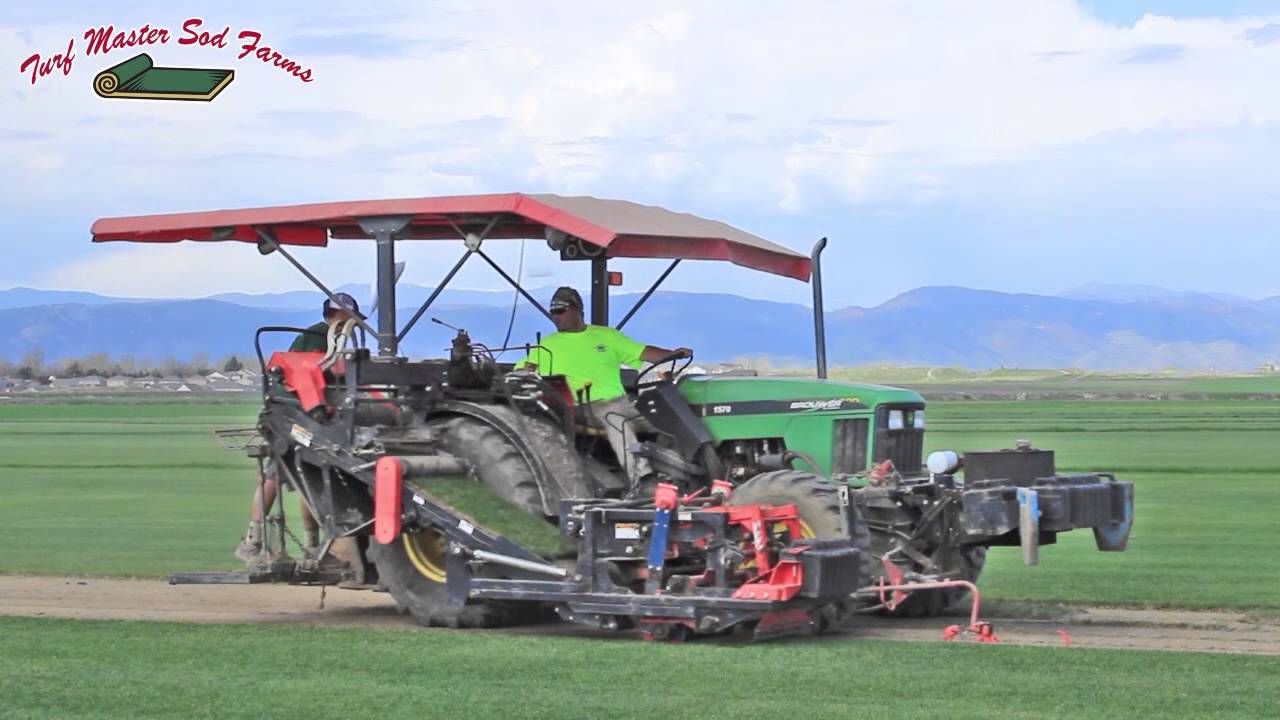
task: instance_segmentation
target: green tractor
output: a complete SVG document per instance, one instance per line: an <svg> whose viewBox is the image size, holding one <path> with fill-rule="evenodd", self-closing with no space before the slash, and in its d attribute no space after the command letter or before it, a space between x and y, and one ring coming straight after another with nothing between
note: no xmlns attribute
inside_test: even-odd
<svg viewBox="0 0 1280 720"><path fill-rule="evenodd" d="M750 625L758 635L829 626L854 611L935 615L974 587L990 545L1019 545L1029 563L1059 532L1092 527L1100 551L1124 550L1132 520L1132 486L1105 473L1058 475L1051 452L1029 448L961 454L944 450L924 458L925 402L913 391L827 379L820 260L825 238L806 256L718 222L618 200L513 194L338 203L98 220L93 226L94 241L244 241L288 260L332 299L333 294L289 253L288 246L324 246L331 239L371 239L377 248L377 329L359 317L329 331L326 353L262 353L262 335L296 328L261 328L256 336L263 377L263 409L246 450L300 495L325 532L321 552L295 560L284 553L283 501L269 515L276 539L245 572L176 574L173 582L335 582L387 589L400 607L426 625L485 626L509 622L548 605L566 619L612 629L636 626L656 637ZM816 378L690 375L673 360L622 374L623 384L645 421L629 454L647 459L655 475L643 485L629 480L624 464L586 420L593 407L570 394L562 378L521 371L495 361L492 350L459 329L448 358L411 361L399 354L400 343L464 263L479 255L544 315L547 311L483 251L488 240L541 238L563 260L591 265L590 322L609 324L609 258L668 258L670 266L617 324L624 326L683 259L714 260L813 283ZM403 328L397 324L395 246L410 240L461 240L464 254ZM376 339L376 349L359 347L361 329Z"/></svg>

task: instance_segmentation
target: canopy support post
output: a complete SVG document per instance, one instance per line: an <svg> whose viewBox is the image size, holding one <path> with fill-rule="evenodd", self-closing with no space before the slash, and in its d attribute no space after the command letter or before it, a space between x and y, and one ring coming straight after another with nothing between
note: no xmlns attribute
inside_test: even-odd
<svg viewBox="0 0 1280 720"><path fill-rule="evenodd" d="M258 227L253 228L260 239L260 252L266 253L277 252L290 263L329 299L337 303L334 292L330 289L283 248L269 231ZM356 316L357 323L368 332L376 336L376 332L363 318Z"/></svg>
<svg viewBox="0 0 1280 720"><path fill-rule="evenodd" d="M377 276L378 296L381 301L377 309L379 333L379 356L391 357L396 355L398 343L396 332L396 305L394 271L395 256L394 251L394 243L388 231L377 232Z"/></svg>
<svg viewBox="0 0 1280 720"><path fill-rule="evenodd" d="M590 323L594 325L609 326L609 282L607 265L608 259L602 254L598 257L591 258L591 316Z"/></svg>
<svg viewBox="0 0 1280 720"><path fill-rule="evenodd" d="M430 307L456 274L473 254L473 250L467 250L443 279L419 308L397 336L397 343L402 342L404 338L425 312Z"/></svg>
<svg viewBox="0 0 1280 720"><path fill-rule="evenodd" d="M377 245L378 331L379 357L385 358L396 357L398 350L398 338L396 330L395 256L394 249L395 235L408 225L413 217L407 215L358 218L358 223L364 232L374 237Z"/></svg>
<svg viewBox="0 0 1280 720"><path fill-rule="evenodd" d="M495 215L475 238L476 246L471 248L472 241L468 234L455 223L450 220L450 224L463 240L467 250L419 308L397 336L397 343L402 342L409 332L416 324L420 318L433 303L471 256L478 250L479 246L499 221L500 216Z"/></svg>
<svg viewBox="0 0 1280 720"><path fill-rule="evenodd" d="M621 330L635 313L647 302L650 297L680 263L682 259L677 257L665 270L635 304L625 315L616 327L617 330Z"/></svg>
<svg viewBox="0 0 1280 720"><path fill-rule="evenodd" d="M818 379L827 379L827 365L825 335L825 320L823 302L821 268L821 255L827 244L827 238L823 237L813 245L811 253L811 281L813 297L816 367Z"/></svg>
<svg viewBox="0 0 1280 720"><path fill-rule="evenodd" d="M477 248L474 252L484 260L519 293L535 308L550 321L551 317L547 310L540 305L530 294L513 279L498 265L481 250Z"/></svg>

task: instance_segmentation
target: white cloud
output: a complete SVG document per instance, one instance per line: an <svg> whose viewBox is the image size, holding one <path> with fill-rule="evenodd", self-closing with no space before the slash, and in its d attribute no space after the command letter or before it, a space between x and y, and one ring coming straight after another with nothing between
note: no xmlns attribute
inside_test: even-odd
<svg viewBox="0 0 1280 720"><path fill-rule="evenodd" d="M421 127L489 115L509 119L503 130L464 151L434 150L417 160L480 158L496 149L531 149L526 157L552 185L585 183L650 153L630 139L655 138L654 154L685 150L691 157L724 155L747 152L759 161L761 174L810 175L843 188L851 198L903 191L916 161L944 164L1001 161L1038 148L1073 143L1116 130L1217 127L1246 117L1268 123L1280 116L1280 92L1271 80L1280 68L1280 54L1261 51L1244 36L1258 21L1177 20L1148 16L1130 28L1111 27L1080 13L1069 1L933 3L927 13L910 13L898 4L879 2L776 4L705 3L692 7L670 2L601 9L593 3L559 5L558 22L544 22L545 7L516 2L486 14L420 12L328 30L390 38L405 54L354 59L328 55L297 59L315 67L316 81L305 85L251 58L235 62L232 50L164 48L156 55L179 63L233 65L241 76L212 105L103 102L84 92L102 58L80 57L72 78L43 78L35 88L10 87L23 93L10 123L53 131L57 139L21 143L14 151L49 156L49 144L79 162L104 154L109 170L231 154L264 152L322 162L378 139L388 160L396 143L414 143ZM52 48L79 28L9 28L0 49L7 58ZM819 125L816 138L761 147L751 138L795 136L827 117L878 118L881 126ZM206 25L258 26L265 42L286 42L291 22L277 17L275 27L259 26L248 12L207 19ZM278 117L282 111L335 111L358 113L343 127ZM1147 47L1186 48L1176 61L1125 66L1120 61ZM750 127L725 136L723 117L727 112L755 115ZM572 157L560 144L584 138L608 138L615 144L576 146ZM458 45L413 44L424 33L457 37ZM362 178L375 174L354 158L342 170ZM413 173L399 168L391 174L409 189ZM773 190L773 203L791 203L790 190ZM669 161L655 164L656 180L671 175ZM1075 52L1046 62L1042 53ZM511 169L513 178L529 172L528 166Z"/></svg>
<svg viewBox="0 0 1280 720"><path fill-rule="evenodd" d="M350 54L297 54L316 74L309 85L229 50L166 47L153 53L159 63L236 68L237 81L210 105L99 100L88 91L93 72L127 56L79 57L71 77L42 78L34 88L12 70L0 90L9 111L0 124L0 151L25 173L0 179L8 203L95 216L346 198L531 189L672 200L682 208L802 214L824 205L922 205L1004 189L965 187L974 167L1028 167L1030 160L1121 133L1208 132L1245 125L1273 125L1280 117L1280 44L1258 45L1256 31L1277 17L1230 20L1146 17L1128 28L1099 23L1066 0L986 1L919 5L886 2L688 3L601 4L582 1L561 3L389 3L375 15L310 9L306 23L282 10L206 10L206 26L253 26L287 55L289 37L306 37L306 47L323 47L317 37L349 38ZM0 57L55 51L84 26L60 21L0 28ZM187 14L159 3L130 11L175 28ZM1030 183L1054 193L1053 172L1008 179L1014 188ZM95 8L84 20L108 23L113 13ZM5 130L46 132L44 137L5 135ZM1144 52L1151 62L1122 62Z"/></svg>
<svg viewBox="0 0 1280 720"><path fill-rule="evenodd" d="M91 253L52 272L37 284L53 288L78 288L109 295L151 297L197 297L238 290L269 288L276 290L299 289L306 287L306 281L277 257L260 257L252 245L241 243L185 243L140 245L121 243L94 245Z"/></svg>

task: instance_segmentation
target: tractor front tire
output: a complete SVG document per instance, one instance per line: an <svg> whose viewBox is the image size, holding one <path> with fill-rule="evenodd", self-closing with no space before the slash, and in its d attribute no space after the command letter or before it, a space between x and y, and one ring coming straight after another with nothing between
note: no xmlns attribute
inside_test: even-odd
<svg viewBox="0 0 1280 720"><path fill-rule="evenodd" d="M537 605L470 600L463 608L448 608L445 600L444 539L436 529L424 528L411 533L407 532L390 545L371 543L369 555L377 567L380 581L392 596L401 612L408 612L422 625L461 628L493 627L518 623L536 615ZM428 421L439 432L440 448L471 464L473 477L499 497L532 515L544 517L540 492L534 470L521 452L503 432L481 420L468 416L448 416ZM494 416L505 422L513 412L505 408L488 408ZM528 423L544 422L536 418L523 418ZM539 453L545 463L548 459L545 453ZM536 442L543 443L547 438L539 438ZM584 497L590 489L583 487Z"/></svg>

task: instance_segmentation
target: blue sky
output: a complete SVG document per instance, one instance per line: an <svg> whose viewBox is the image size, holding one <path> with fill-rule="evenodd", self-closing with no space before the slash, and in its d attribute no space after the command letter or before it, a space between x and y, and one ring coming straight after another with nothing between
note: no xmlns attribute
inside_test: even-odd
<svg viewBox="0 0 1280 720"><path fill-rule="evenodd" d="M1082 0L1079 4L1086 12L1100 19L1118 24L1131 25L1148 14L1179 18L1230 18L1275 15L1278 3L1273 0Z"/></svg>
<svg viewBox="0 0 1280 720"><path fill-rule="evenodd" d="M799 250L828 235L828 303L873 305L918 285L949 284L1023 292L1057 293L1088 282L1130 282L1261 297L1280 295L1275 229L1280 221L1280 2L1072 2L1068 0L981 0L967 3L813 2L590 3L384 2L371 11L354 4L312 3L304 16L291 5L144 2L8 4L0 12L0 56L8 59L0 140L8 171L0 176L0 209L6 217L0 287L20 285L144 296L201 295L221 291L261 292L306 287L284 264L243 247L90 246L87 227L99 216L346 199L520 190L628 198L721 219ZM188 17L202 17L209 29L257 29L266 43L315 71L311 84L228 49L165 46L151 50L158 64L234 68L237 80L211 104L100 100L89 90L93 74L135 52L85 57L81 37L87 26L154 24L176 32ZM706 264L689 264L672 276L669 286L804 302L806 285ZM333 283L368 280L372 249L347 244L304 256ZM409 281L431 285L461 251L449 244L406 248ZM17 69L30 53L57 53L74 36L79 47L71 73L31 81ZM579 268L560 267L541 245L530 244L526 266L531 285L581 281ZM641 290L661 266L626 263L627 289ZM502 281L476 268L458 278L463 286L497 289ZM493 249L514 266L518 244Z"/></svg>

